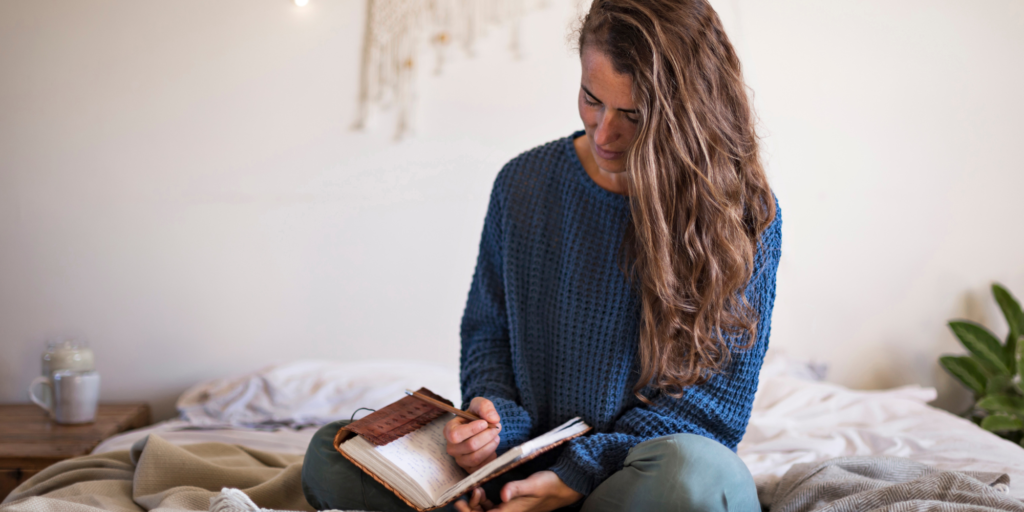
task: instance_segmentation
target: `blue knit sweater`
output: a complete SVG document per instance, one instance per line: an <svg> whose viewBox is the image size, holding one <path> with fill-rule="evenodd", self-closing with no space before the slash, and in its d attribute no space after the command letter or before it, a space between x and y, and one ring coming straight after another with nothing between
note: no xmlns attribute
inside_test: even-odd
<svg viewBox="0 0 1024 512"><path fill-rule="evenodd" d="M680 400L650 392L654 406L644 405L631 392L638 374L636 361L640 300L620 269L619 256L623 235L630 219L628 198L601 189L585 172L571 142L579 133L530 150L510 161L496 177L482 234L477 265L461 327L461 379L464 407L477 395L492 400L502 418L500 453L579 415L596 431L568 443L551 469L571 488L585 495L622 466L629 449L643 441L676 433L693 433L711 438L734 450L745 432L769 335L781 241L781 211L760 240L752 278L745 295L760 314L755 345L747 350L734 350L730 369L700 386L688 388Z"/></svg>

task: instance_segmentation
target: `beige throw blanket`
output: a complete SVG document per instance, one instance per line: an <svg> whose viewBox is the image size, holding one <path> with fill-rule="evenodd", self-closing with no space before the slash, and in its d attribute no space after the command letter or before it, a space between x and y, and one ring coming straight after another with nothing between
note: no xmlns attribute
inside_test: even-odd
<svg viewBox="0 0 1024 512"><path fill-rule="evenodd" d="M269 453L221 443L209 443L175 446L154 434L132 446L131 450L85 456L60 462L35 475L12 492L0 506L0 512L121 512L209 510L211 498L218 496L222 488L229 487L241 489L261 508L302 511L312 511L301 491L301 470L302 456Z"/></svg>
<svg viewBox="0 0 1024 512"><path fill-rule="evenodd" d="M772 512L1024 512L1024 503L1008 495L1009 476L1003 473L942 471L906 458L877 456L835 458L816 463L797 464L786 473L775 489L761 488L758 493L763 505L768 503Z"/></svg>

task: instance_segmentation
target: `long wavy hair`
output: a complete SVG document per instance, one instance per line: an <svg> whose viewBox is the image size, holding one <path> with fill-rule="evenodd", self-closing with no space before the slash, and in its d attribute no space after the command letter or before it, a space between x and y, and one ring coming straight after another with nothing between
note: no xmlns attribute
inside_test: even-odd
<svg viewBox="0 0 1024 512"><path fill-rule="evenodd" d="M632 94L640 119L636 136L627 154L626 169L632 221L624 241L628 276L633 280L642 301L638 357L641 372L633 392L644 402L650 401L640 393L649 386L671 396L681 397L687 387L702 383L728 368L732 347L748 348L756 337L758 315L743 293L753 271L758 238L774 219L777 209L758 152L758 139L739 60L714 9L704 0L594 0L577 33L580 53L589 47L607 54L617 72L632 77Z"/></svg>

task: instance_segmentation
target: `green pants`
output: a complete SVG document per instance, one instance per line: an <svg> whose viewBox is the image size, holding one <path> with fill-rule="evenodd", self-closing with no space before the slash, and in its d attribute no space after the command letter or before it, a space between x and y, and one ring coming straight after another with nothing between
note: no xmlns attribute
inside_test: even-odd
<svg viewBox="0 0 1024 512"><path fill-rule="evenodd" d="M729 511L751 512L760 510L752 475L736 454L722 445L705 437L689 434L676 434L643 442L630 450L622 468L599 485L582 503L583 512L629 511L636 510L722 512ZM313 438L306 454L302 472L302 486L309 504L319 510L369 510L387 512L413 510L396 496L352 464L334 449L333 440L338 430L345 422L335 422L320 429ZM483 486L491 501L497 501L498 492L505 482L526 478L531 472L543 469L525 464L520 471L513 470ZM441 510L455 510L451 506Z"/></svg>

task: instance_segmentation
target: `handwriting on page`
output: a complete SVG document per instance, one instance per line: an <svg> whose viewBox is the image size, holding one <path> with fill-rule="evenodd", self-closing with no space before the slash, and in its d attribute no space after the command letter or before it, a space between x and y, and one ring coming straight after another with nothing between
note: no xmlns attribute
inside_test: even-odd
<svg viewBox="0 0 1024 512"><path fill-rule="evenodd" d="M446 414L418 430L402 437L384 446L374 448L390 460L432 494L435 498L468 475L464 472L446 452L446 441L443 433L444 425L454 415Z"/></svg>

